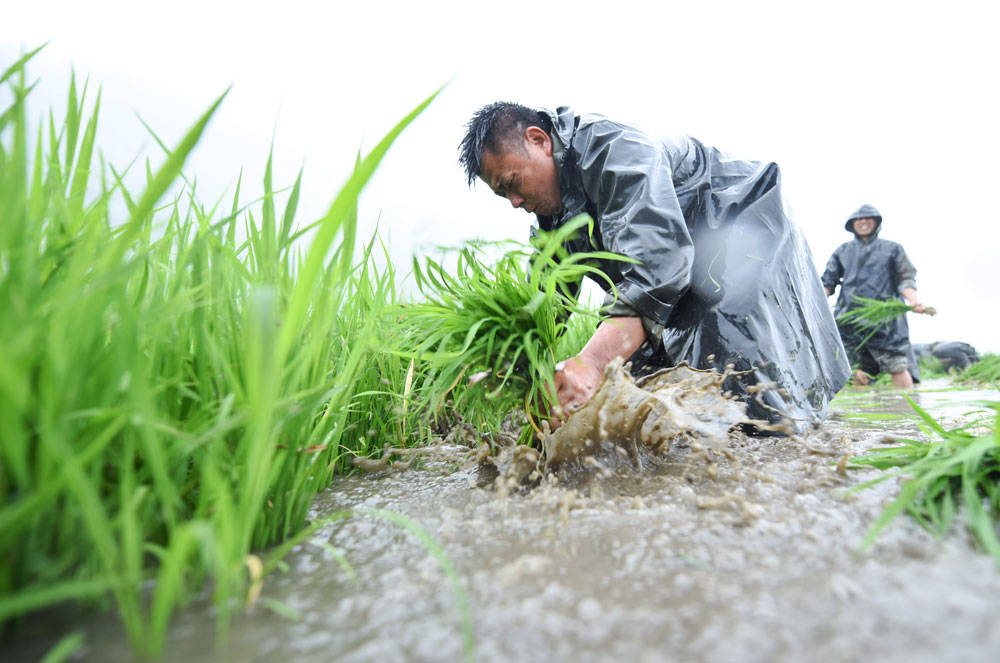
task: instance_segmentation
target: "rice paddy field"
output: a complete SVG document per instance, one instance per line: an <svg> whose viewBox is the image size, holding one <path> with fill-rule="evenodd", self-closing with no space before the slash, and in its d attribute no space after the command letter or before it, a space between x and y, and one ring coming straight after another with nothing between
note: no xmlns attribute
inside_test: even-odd
<svg viewBox="0 0 1000 663"><path fill-rule="evenodd" d="M532 246L469 244L443 262L418 257L411 268L420 292L405 298L379 237L357 238L357 197L395 139L435 98L418 103L358 165L321 219L296 218L301 183L239 182L231 199L203 202L184 164L225 95L211 103L176 146L161 142L162 158L122 165L105 163L99 149L100 92L73 78L64 106L36 122L27 116L30 53L0 73L10 103L0 110L0 628L4 661L545 660L993 660L1000 657L1000 445L996 357L989 354L963 374L928 378L910 395L884 388L846 389L834 402L826 424L799 436L754 438L734 432L720 449L681 445L662 454L623 461L613 452L526 486L498 481L487 459L533 441L551 404L545 388L557 359L574 354L592 333L599 315L576 302L573 284L593 268L559 253L563 236L540 236Z"/></svg>

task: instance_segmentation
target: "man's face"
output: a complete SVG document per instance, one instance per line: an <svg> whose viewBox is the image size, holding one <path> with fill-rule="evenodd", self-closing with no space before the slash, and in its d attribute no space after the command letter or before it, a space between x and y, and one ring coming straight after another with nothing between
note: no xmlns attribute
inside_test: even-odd
<svg viewBox="0 0 1000 663"><path fill-rule="evenodd" d="M853 229L856 234L861 237L866 238L872 234L876 226L876 219L869 217L864 217L853 220Z"/></svg>
<svg viewBox="0 0 1000 663"><path fill-rule="evenodd" d="M552 156L552 145L550 136L541 128L532 126L525 131L524 140L520 146L515 144L501 146L500 153L489 150L485 151L482 156L480 177L497 195L507 198L514 207L545 216L553 216L562 211L562 205L557 174Z"/></svg>

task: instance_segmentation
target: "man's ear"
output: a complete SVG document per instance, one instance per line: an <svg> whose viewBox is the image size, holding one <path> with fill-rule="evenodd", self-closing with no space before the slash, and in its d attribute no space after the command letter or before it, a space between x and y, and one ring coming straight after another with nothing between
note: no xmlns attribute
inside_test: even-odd
<svg viewBox="0 0 1000 663"><path fill-rule="evenodd" d="M552 156L552 143L549 134L544 130L537 126L529 126L525 131L525 138L527 143L540 148L545 152L546 156Z"/></svg>

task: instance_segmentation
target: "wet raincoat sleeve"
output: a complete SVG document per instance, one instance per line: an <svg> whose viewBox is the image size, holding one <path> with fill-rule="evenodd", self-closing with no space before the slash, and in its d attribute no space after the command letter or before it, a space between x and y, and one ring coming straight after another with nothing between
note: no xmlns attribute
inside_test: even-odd
<svg viewBox="0 0 1000 663"><path fill-rule="evenodd" d="M821 279L823 286L833 293L838 285L841 283L843 277L844 269L839 256L839 249L832 254L827 263Z"/></svg>
<svg viewBox="0 0 1000 663"><path fill-rule="evenodd" d="M641 263L621 265L622 281L616 284L620 298L640 314L666 326L673 309L690 284L694 249L674 187L669 155L660 141L654 141L638 131L610 121L599 121L578 130L574 142L584 191L597 212L601 237L605 249L637 259Z"/></svg>

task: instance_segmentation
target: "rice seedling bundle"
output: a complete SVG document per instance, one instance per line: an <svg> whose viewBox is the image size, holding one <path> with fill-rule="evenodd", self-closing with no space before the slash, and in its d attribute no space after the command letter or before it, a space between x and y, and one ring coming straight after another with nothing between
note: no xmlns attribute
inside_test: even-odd
<svg viewBox="0 0 1000 663"><path fill-rule="evenodd" d="M1000 540L997 533L1000 520L1000 403L988 404L994 412L985 418L962 427L948 430L908 397L912 406L923 422L924 429L932 438L930 442L902 439L902 445L873 451L850 460L858 466L869 466L890 471L877 478L855 486L848 492L855 492L894 477L904 477L899 496L886 507L868 532L863 546L868 547L880 532L900 513L907 512L924 527L938 536L944 536L957 518L961 518L983 549L995 558L1000 569ZM985 433L972 432L986 429Z"/></svg>
<svg viewBox="0 0 1000 663"><path fill-rule="evenodd" d="M864 328L879 327L901 315L913 310L914 308L897 299L881 300L856 296L854 298L858 305L837 317L838 321L852 324Z"/></svg>
<svg viewBox="0 0 1000 663"><path fill-rule="evenodd" d="M861 347L880 329L899 316L913 310L915 308L897 299L881 300L855 296L854 298L858 305L837 317L837 322L846 325L852 326L863 332L869 332L856 348ZM936 310L932 307L926 307L925 312L929 315L936 315Z"/></svg>
<svg viewBox="0 0 1000 663"><path fill-rule="evenodd" d="M316 232L311 246L299 249L294 224L302 174L288 192L280 214L268 160L261 197L241 207L239 183L229 209L202 205L182 166L225 95L215 102L156 168L147 160L141 192L125 186L130 171L105 164L96 147L100 93L87 114L88 86L70 82L65 120L59 125L51 112L36 132L29 131L26 104L30 89L23 70L31 52L0 74L12 101L0 114L0 483L0 624L63 601L112 597L137 652L151 656L161 649L172 610L211 580L221 629L254 575L251 550L283 540L300 529L313 497L345 463L345 454L368 443L356 431L366 423L350 405L374 381L372 338L388 337L386 311L395 298L392 271L373 267L370 244L357 266L353 252L357 196L395 138L433 100L434 94L408 115L358 164L325 216L308 227Z"/></svg>
<svg viewBox="0 0 1000 663"><path fill-rule="evenodd" d="M520 406L532 420L545 416L554 402L553 378L556 362L578 351L596 325L597 313L581 305L575 296L582 276L606 279L594 260L627 260L616 254L598 251L569 255L563 244L578 233L592 228L592 221L583 215L550 233L540 233L532 245L505 243L506 250L496 261L490 261L486 251L498 245L474 242L456 250L457 266L452 270L432 258L414 259L414 276L424 300L402 308L401 315L416 345L412 355L426 364L427 386L422 395L422 407L430 414L438 411L448 395L471 376L488 376L494 408L503 412Z"/></svg>

